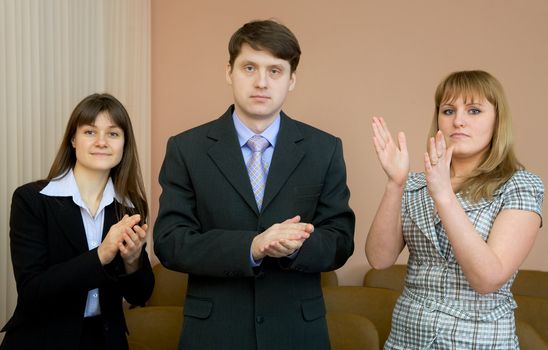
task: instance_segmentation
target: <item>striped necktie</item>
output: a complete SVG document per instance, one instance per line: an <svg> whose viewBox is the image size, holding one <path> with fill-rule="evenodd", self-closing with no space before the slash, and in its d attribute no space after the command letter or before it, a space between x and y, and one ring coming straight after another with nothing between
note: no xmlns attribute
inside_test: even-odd
<svg viewBox="0 0 548 350"><path fill-rule="evenodd" d="M261 210L266 180L267 170L263 164L262 159L262 155L264 151L270 144L268 140L259 135L255 135L247 141L247 146L251 149L252 155L247 165L247 169L255 198L259 211Z"/></svg>

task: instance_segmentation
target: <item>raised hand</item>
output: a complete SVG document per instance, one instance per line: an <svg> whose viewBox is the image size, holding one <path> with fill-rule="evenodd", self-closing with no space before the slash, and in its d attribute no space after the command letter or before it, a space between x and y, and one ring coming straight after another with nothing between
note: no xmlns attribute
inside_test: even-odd
<svg viewBox="0 0 548 350"><path fill-rule="evenodd" d="M445 196L453 194L450 175L450 168L453 150L453 147L446 148L446 144L445 139L441 131L438 131L435 136L430 138L428 145L428 150L424 155L425 172L428 190L434 201L438 201Z"/></svg>
<svg viewBox="0 0 548 350"><path fill-rule="evenodd" d="M382 117L373 117L372 119L373 141L374 147L382 167L388 177L389 181L393 182L399 186L404 186L406 181L409 170L409 157L407 149L405 133L401 132L398 133L398 144L396 145L384 120Z"/></svg>

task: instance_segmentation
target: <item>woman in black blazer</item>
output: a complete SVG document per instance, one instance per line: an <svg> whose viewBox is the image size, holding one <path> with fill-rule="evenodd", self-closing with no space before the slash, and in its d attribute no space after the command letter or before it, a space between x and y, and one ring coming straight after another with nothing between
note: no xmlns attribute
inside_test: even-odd
<svg viewBox="0 0 548 350"><path fill-rule="evenodd" d="M61 146L46 179L21 186L13 194L10 222L10 246L18 294L17 306L13 316L2 330L6 332L0 350L49 349L55 350L94 349L127 349L126 328L122 306L123 297L131 304L144 304L150 295L155 281L145 248L148 208L137 153L137 149L128 113L118 100L107 94L95 94L87 97L77 105L69 120Z"/></svg>

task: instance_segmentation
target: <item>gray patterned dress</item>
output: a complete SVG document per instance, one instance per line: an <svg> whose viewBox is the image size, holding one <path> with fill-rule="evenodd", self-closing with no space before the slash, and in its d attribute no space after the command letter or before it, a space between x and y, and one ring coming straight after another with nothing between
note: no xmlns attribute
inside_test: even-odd
<svg viewBox="0 0 548 350"><path fill-rule="evenodd" d="M397 303L393 313L391 332L384 349L520 349L515 332L515 323L513 310L516 306L510 289L516 274L496 292L482 295L472 289L456 260L454 253L438 216L434 212L434 204L427 190L425 175L421 173L410 173L402 200L402 225L404 238L410 252L404 290ZM457 198L476 229L486 241L494 221L500 211L506 209L515 209L536 212L540 217L544 194L543 184L539 177L529 172L520 170L496 191L491 201L483 200L473 204L457 193ZM518 229L515 238L519 239Z"/></svg>

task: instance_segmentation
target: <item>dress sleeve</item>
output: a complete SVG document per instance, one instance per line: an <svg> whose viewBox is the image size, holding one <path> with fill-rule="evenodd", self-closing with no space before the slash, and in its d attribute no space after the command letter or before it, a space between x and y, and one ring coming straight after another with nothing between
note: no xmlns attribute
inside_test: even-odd
<svg viewBox="0 0 548 350"><path fill-rule="evenodd" d="M541 220L541 228L542 226L542 208L544 196L544 186L542 180L537 175L524 171L519 171L509 180L505 187L503 194L503 202L502 209L513 209L536 212L540 216Z"/></svg>

